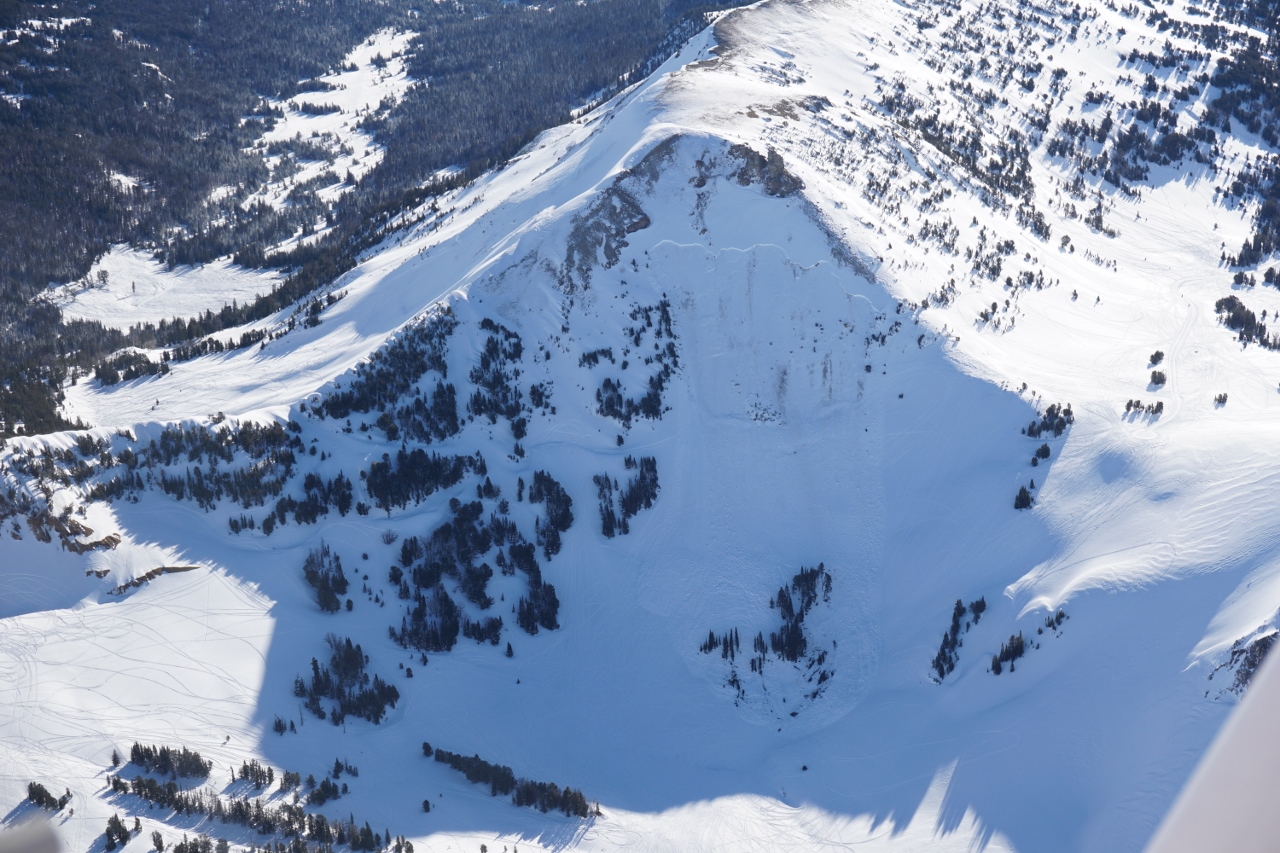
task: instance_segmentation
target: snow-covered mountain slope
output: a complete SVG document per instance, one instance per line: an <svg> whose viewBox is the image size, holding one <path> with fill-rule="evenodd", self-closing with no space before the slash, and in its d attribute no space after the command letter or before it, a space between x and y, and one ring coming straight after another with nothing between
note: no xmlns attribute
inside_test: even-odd
<svg viewBox="0 0 1280 853"><path fill-rule="evenodd" d="M141 819L129 851L204 833L243 848L284 841L287 813L269 833L173 810L111 787L145 772L109 765L134 742L192 748L215 764L204 789L286 807L293 795L230 777L249 760L349 787L329 804L303 783L309 811L433 849L885 849L1140 850L1233 703L1239 679L1267 646L1280 600L1272 430L1280 355L1238 342L1214 308L1234 288L1220 256L1248 235L1250 208L1213 192L1262 143L1246 135L1220 138L1216 171L1191 159L1125 179L1127 195L1049 148L1063 122L1096 113L1089 91L1136 99L1146 70L1123 57L1160 47L1167 35L1126 9L872 2L767 3L727 16L650 79L600 110L541 137L507 167L444 199L333 287L342 296L305 323L273 317L265 345L175 363L165 377L68 387L67 412L98 425L91 433L14 441L5 449L6 516L0 802L19 818L28 781L73 794L56 819L70 850L97 849L110 814ZM579 789L594 808L587 819L518 806L449 768L448 753L475 754L521 778ZM1254 310L1280 311L1280 295L1262 287L1238 294Z"/></svg>

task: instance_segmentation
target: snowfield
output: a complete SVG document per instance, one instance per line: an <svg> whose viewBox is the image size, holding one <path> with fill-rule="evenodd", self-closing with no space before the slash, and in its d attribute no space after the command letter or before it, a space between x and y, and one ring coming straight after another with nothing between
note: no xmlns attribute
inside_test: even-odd
<svg viewBox="0 0 1280 853"><path fill-rule="evenodd" d="M279 276L273 271L247 270L224 258L209 264L168 269L150 254L119 244L95 263L86 280L52 288L41 296L59 307L68 319L98 320L108 327L127 331L131 325L199 316L205 311L234 301L244 303L271 292L279 283Z"/></svg>
<svg viewBox="0 0 1280 853"><path fill-rule="evenodd" d="M307 811L369 824L424 850L888 850L1140 851L1236 701L1237 651L1274 632L1280 601L1280 462L1271 419L1280 409L1280 353L1241 343L1213 307L1233 293L1255 311L1280 312L1280 290L1235 284L1220 257L1249 235L1249 210L1213 191L1228 175L1192 162L1157 168L1127 196L1095 179L1082 191L1067 160L1028 144L1021 202L1002 203L1018 153L974 169L882 104L892 95L1000 141L1043 108L1050 127L1095 108L1084 95L1143 83L1122 55L1159 48L1167 34L1092 1L1069 39L1056 6L1015 27L1004 7L828 1L767 3L727 15L641 84L588 115L543 135L505 167L438 201L439 212L387 241L333 287L346 296L265 345L175 363L166 377L67 387L66 413L95 425L89 434L11 440L2 473L24 510L3 520L0 628L0 803L11 823L38 811L23 799L31 780L73 797L53 819L68 850L99 850L109 815L142 822L129 853L205 833L242 849L283 839L112 793L110 755L137 742L194 748L215 764L205 789L287 805L292 795L231 780L245 760L324 779L338 758L349 792ZM525 538L559 600L558 629L521 630L516 610L534 582L488 539L458 566L498 566L475 595L455 566L434 578L469 621L501 616L500 637L438 651L396 642L416 602L409 537L427 541L472 503ZM329 634L360 644L374 673L400 692L380 722L319 720L293 686L329 655ZM1030 90L1010 82L980 110L947 84L948 43L967 26L1043 59L1045 78ZM599 812L585 819L520 807L423 754L422 742L582 791ZM301 501L346 478L367 515L330 501L314 524L264 501L195 497L223 471L266 477L283 467L281 495ZM277 423L289 457L160 453L178 427L228 429ZM417 448L452 459L466 472L417 498L379 503L377 479ZM322 542L341 557L350 586L336 612L322 612L302 564ZM422 367L388 369L377 405L329 409L429 330ZM558 553L547 546L554 499L534 497L535 472L548 473L573 501ZM123 323L114 270L106 294L76 296L76 315ZM458 424L427 441L410 430L430 421L445 384L456 386ZM657 495L628 514L625 494L656 465ZM769 636L800 626L805 648L789 661ZM1249 136L1222 138L1225 162L1244 164ZM1034 505L1013 509L1022 487Z"/></svg>

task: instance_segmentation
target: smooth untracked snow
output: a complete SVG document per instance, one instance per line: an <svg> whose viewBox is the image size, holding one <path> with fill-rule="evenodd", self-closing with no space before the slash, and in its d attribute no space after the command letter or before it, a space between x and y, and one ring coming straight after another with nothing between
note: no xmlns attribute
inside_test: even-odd
<svg viewBox="0 0 1280 853"><path fill-rule="evenodd" d="M191 318L233 302L244 304L270 292L280 283L280 276L274 271L247 270L224 258L208 264L177 267L171 270L151 255L119 244L96 262L85 280L52 288L41 296L59 307L66 318L97 321L110 328L125 330L136 324Z"/></svg>
<svg viewBox="0 0 1280 853"><path fill-rule="evenodd" d="M226 415L293 418L328 458L305 457L306 470L351 476L401 445L376 430L308 417L300 410L437 299L450 298L460 324L449 345L449 376L465 400L487 317L522 335L521 384L548 382L556 412L532 415L520 458L507 425L478 418L432 451L484 454L491 479L509 499L535 469L550 470L571 494L576 521L544 572L560 593L560 629L530 637L507 624L514 655L468 640L425 664L386 637L402 606L385 577L400 551L381 534L425 535L449 517L448 498L473 499L473 477L409 509L231 536L229 503L210 513L157 492L86 510L89 527L128 534L116 551L78 558L31 540L3 539L7 583L29 585L36 560L49 586L6 609L0 632L8 714L0 717L0 805L17 806L31 778L76 795L60 831L72 850L94 850L108 814L139 814L145 830L128 851L146 850L151 833L208 832L243 846L264 840L251 832L152 812L105 789L109 753L134 741L190 745L217 762L211 786L234 793L226 767L255 756L275 767L322 775L338 757L361 767L348 795L323 809L408 836L425 849L814 849L1095 851L1140 850L1234 702L1228 669L1209 679L1232 645L1268 629L1280 604L1280 462L1270 424L1280 404L1280 354L1242 345L1215 318L1213 301L1234 291L1218 257L1247 234L1247 212L1218 207L1207 175L1156 171L1140 199L1108 197L1111 238L1057 211L1060 165L1033 151L1033 179L1053 234L1044 242L978 200L963 175L863 101L896 72L926 96L935 74L905 37L933 38L906 5L878 2L771 3L726 17L719 45L706 33L647 82L585 118L543 135L508 166L443 201L440 215L389 241L338 284L347 294L310 327L250 349L176 364L166 378L68 388L67 411L111 433L131 427L144 445L167 422ZM770 599L801 568L822 562L834 583L805 625L834 673L817 696L805 670L772 660L762 677L720 657L697 651L709 630L776 631ZM357 639L403 699L379 727L351 718L341 730L301 711L291 688L331 631ZM606 375L643 388L650 337L629 345L629 311L669 299L680 365L663 396L663 417L623 425L598 413L595 392ZM583 790L603 813L585 822L518 808L421 754L422 741ZM1113 82L1117 55L1158 35L1099 5L1099 17L1053 51L1074 82L1053 115L1077 111L1090 81ZM662 491L625 536L602 536L592 476L626 478L625 455L655 457ZM300 564L321 538L342 556L353 583L352 612L319 613ZM989 609L961 634L955 669L938 683L931 665L956 603L985 597ZM776 150L805 190L773 198L731 144ZM621 187L643 211L620 243L583 238L584 229ZM964 253L981 232L1016 243L996 281L971 274ZM1064 436L1030 439L1019 432L1050 404L1070 404L1076 421ZM918 238L922 220L948 216L959 231L955 255ZM992 656L1019 631L1031 647L1012 672L990 673ZM201 565L114 596L108 592L156 565ZM490 587L498 616L523 591L519 580L496 575ZM1257 287L1240 295L1256 311L1280 309L1280 293ZM1042 272L1049 286L1009 293L1003 277ZM1169 383L1149 388L1148 356L1159 348ZM1165 403L1160 417L1124 413L1131 398ZM580 355L613 346L617 363L581 366ZM1014 494L1034 479L1034 509L1014 511ZM528 529L538 507L512 501L511 516ZM571 248L595 256L582 275L566 261ZM271 732L276 715L303 723L297 735ZM887 177L898 196L866 192L869 179ZM954 297L913 308L955 278ZM83 499L74 486L54 495L55 509ZM1010 299L994 323L978 312ZM1042 441L1051 457L1030 466ZM952 195L921 202L942 184Z"/></svg>

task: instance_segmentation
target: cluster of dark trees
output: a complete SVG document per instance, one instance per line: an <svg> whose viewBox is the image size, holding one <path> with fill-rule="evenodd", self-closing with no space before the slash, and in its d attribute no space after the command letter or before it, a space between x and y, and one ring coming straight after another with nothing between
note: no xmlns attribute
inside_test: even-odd
<svg viewBox="0 0 1280 853"><path fill-rule="evenodd" d="M882 99L882 107L891 114L897 114L914 125L924 138L997 198L1011 197L1031 201L1033 189L1030 166L1030 149L1025 134L1010 128L1007 137L986 137L974 127L945 120L939 111L916 112L909 102L902 100L902 93L898 92ZM998 157L1003 168L993 169L983 164L984 154Z"/></svg>
<svg viewBox="0 0 1280 853"><path fill-rule="evenodd" d="M522 596L517 606L517 624L529 634L537 634L539 629L554 630L560 628L557 619L559 603L553 584L540 581L535 587L531 582L527 596Z"/></svg>
<svg viewBox="0 0 1280 853"><path fill-rule="evenodd" d="M476 566L476 560L488 552L496 542L500 547L508 541L516 542L523 541L516 527L497 515L492 515L486 524L484 517L484 504L480 500L464 503L453 497L449 503L452 519L438 527L425 541L420 543L417 537L408 537L401 548L401 562L407 569L415 587L419 589L436 586L446 574L458 581L465 596L480 609L488 609L493 603L486 590L492 571L486 562ZM417 565L410 565L420 559Z"/></svg>
<svg viewBox="0 0 1280 853"><path fill-rule="evenodd" d="M361 828L353 819L331 819L321 814L306 813L302 805L282 800L275 805L268 805L256 797L220 797L206 790L183 790L173 781L161 782L154 778L138 775L129 783L117 774L108 778L113 793L130 794L180 815L206 816L221 823L249 827L264 835L277 835L291 839L289 853L301 853L296 848L298 842L311 841L329 849L334 845L345 845L354 851L374 851L392 845L390 833L374 833L367 823ZM401 853L411 853L413 847L398 836L395 841Z"/></svg>
<svg viewBox="0 0 1280 853"><path fill-rule="evenodd" d="M294 695L306 699L306 707L321 720L328 716L335 726L341 724L348 715L368 720L376 725L380 723L388 706L394 708L400 697L398 689L382 680L379 675L370 676L365 670L369 659L360 646L349 639L331 634L326 638L332 652L327 666L323 666L314 657L311 662L312 675L309 684L300 675L294 679ZM330 699L333 703L327 715L320 699Z"/></svg>
<svg viewBox="0 0 1280 853"><path fill-rule="evenodd" d="M522 343L518 334L487 318L482 318L480 328L490 333L487 337L476 366L472 368L469 377L476 389L467 403L468 412L477 417L486 417L492 425L502 416L512 422L517 441L524 436L515 424L522 411L522 394L517 382L520 370L512 366L522 359Z"/></svg>
<svg viewBox="0 0 1280 853"><path fill-rule="evenodd" d="M130 351L98 364L95 370L95 376L102 386L111 386L123 381L129 381L149 376L164 375L169 372L168 358L156 363L142 353Z"/></svg>
<svg viewBox="0 0 1280 853"><path fill-rule="evenodd" d="M1051 449L1047 443L1043 443L1035 452L1031 460L1031 465L1036 468L1042 460L1048 460L1051 455Z"/></svg>
<svg viewBox="0 0 1280 853"><path fill-rule="evenodd" d="M1226 327L1236 332L1239 340L1245 343L1255 343L1266 349L1273 350L1280 349L1280 336L1269 334L1265 321L1260 321L1255 313L1246 307L1240 299L1233 294L1216 300L1215 310Z"/></svg>
<svg viewBox="0 0 1280 853"><path fill-rule="evenodd" d="M467 600L483 611L494 603L486 588L495 570L481 558L496 546L494 561L503 574L512 575L518 570L525 574L529 591L512 607L518 625L529 634L558 628L559 602L552 584L543 582L534 547L507 516L506 500L499 501L497 512L484 519L484 503L480 500L464 503L453 497L450 501L451 519L438 527L424 540L412 535L401 542L400 566L390 568L389 580L399 588L399 597L410 601L399 629L389 628L390 637L401 646L427 652L449 651L460 635L497 646L503 626L502 618L491 616L475 621L468 619L443 586L443 577L452 577ZM566 529L572 521L571 500L555 480L539 470L535 475L537 492L548 505L548 522L539 522L539 530L557 530L555 523ZM500 492L490 484L489 494L480 486L481 495L495 500Z"/></svg>
<svg viewBox="0 0 1280 853"><path fill-rule="evenodd" d="M462 613L442 585L438 583L429 589L418 588L414 593L412 605L402 619L400 629L388 628L391 639L403 647L416 649L425 652L441 652L450 650L456 643L461 627Z"/></svg>
<svg viewBox="0 0 1280 853"><path fill-rule="evenodd" d="M403 509L411 502L417 505L440 489L455 486L466 474L473 473L483 476L488 473L484 458L478 452L473 456L445 456L416 447L412 450L400 449L393 461L389 454L383 454L383 459L372 463L365 477L367 490L375 505L385 511L389 517L393 508Z"/></svg>
<svg viewBox="0 0 1280 853"><path fill-rule="evenodd" d="M545 558L549 559L560 551L561 541L560 534L567 531L573 523L572 500L560 483L544 470L537 470L534 474L532 483L529 488L528 499L530 503L546 503L545 519L535 520L538 544L542 546Z"/></svg>
<svg viewBox="0 0 1280 853"><path fill-rule="evenodd" d="M57 811L65 807L72 797L69 788L62 797L55 797L43 784L33 781L28 784L27 799L35 805L46 810Z"/></svg>
<svg viewBox="0 0 1280 853"><path fill-rule="evenodd" d="M675 345L676 337L672 328L669 300L664 296L657 305L636 307L631 313L631 319L639 322L634 326L627 327L624 331L631 345L639 352L645 331L653 332L653 354L643 356L643 363L647 366L657 365L657 370L648 376L643 394L637 398L626 395L622 380L605 377L596 392L597 408L599 414L616 419L628 428L634 418L660 419L663 413L662 394L679 364L678 353ZM661 342L665 337L668 341L664 347ZM628 365L624 359L623 368Z"/></svg>
<svg viewBox="0 0 1280 853"><path fill-rule="evenodd" d="M303 479L303 496L301 500L287 494L277 500L274 510L262 522L263 532L269 536L276 523L284 525L291 513L297 524L315 524L320 516L327 514L331 505L337 509L340 515L345 516L352 508L354 497L352 482L340 471L334 478L325 479L313 472L308 472ZM367 506L357 506L357 510L363 515L367 512Z"/></svg>
<svg viewBox="0 0 1280 853"><path fill-rule="evenodd" d="M257 791L274 783L275 776L274 769L269 766L264 767L255 759L244 761L239 772L239 780L250 782ZM233 781L237 778L233 768Z"/></svg>
<svg viewBox="0 0 1280 853"><path fill-rule="evenodd" d="M434 753L435 760L463 773L470 782L488 785L493 796L510 794L515 805L534 807L545 813L556 809L567 815L583 818L590 817L592 810L585 797L580 791L567 787L561 788L556 784L517 778L509 766L492 764L476 755L470 757L440 749L432 750L429 744L423 743L424 755L429 757Z"/></svg>
<svg viewBox="0 0 1280 853"><path fill-rule="evenodd" d="M441 440L458 432L460 428L457 412L456 389L451 383L438 382L428 400L423 394L416 394L411 401L393 411L389 410L380 414L375 423L378 428L382 429L389 440L394 441L402 439L427 443L433 440Z"/></svg>
<svg viewBox="0 0 1280 853"><path fill-rule="evenodd" d="M750 671L763 673L765 660L770 653L780 659L794 663L801 660L809 649L803 625L806 616L819 601L829 602L832 584L831 577L822 562L816 567L802 568L793 577L790 584L781 586L775 596L770 599L770 608L778 610L782 620L779 630L771 632L767 640L762 632L758 632L753 641L753 655L750 661ZM719 650L723 658L734 660L742 648L737 628L732 628L720 635L710 630L707 638L700 646L700 652L709 653ZM827 653L823 649L809 663L814 666L821 666L825 661ZM827 680L829 674L824 671L819 674L820 684Z"/></svg>
<svg viewBox="0 0 1280 853"><path fill-rule="evenodd" d="M188 750L185 746L179 749L166 746L146 746L135 742L130 749L130 762L149 772L153 772L163 775L200 778L207 778L212 768L212 761L203 759L198 752Z"/></svg>
<svg viewBox="0 0 1280 853"><path fill-rule="evenodd" d="M966 607L961 599L957 599L953 608L951 623L942 640L939 650L932 663L939 681L952 672L958 659L958 648L964 644L959 635L961 631L961 623L967 613L972 614L972 623L964 621L964 631L968 631L971 624L977 624L986 608L985 595Z"/></svg>
<svg viewBox="0 0 1280 853"><path fill-rule="evenodd" d="M602 358L613 364L615 363L613 349L610 347L593 350L582 354L579 359L579 367L593 367L597 365Z"/></svg>
<svg viewBox="0 0 1280 853"><path fill-rule="evenodd" d="M452 309L446 306L403 331L358 366L346 386L333 389L311 410L319 416L340 419L354 414L388 409L415 389L416 385L429 370L439 373L442 379L447 378L447 357L448 340L458 324Z"/></svg>
<svg viewBox="0 0 1280 853"><path fill-rule="evenodd" d="M618 488L618 483L606 474L593 476L593 481L597 487L603 535L612 539L616 534L629 534L629 520L641 510L651 508L659 490L659 483L655 457L643 457L638 461L629 454L624 461L625 468L639 471L618 494L617 508L615 512L615 492Z"/></svg>
<svg viewBox="0 0 1280 853"><path fill-rule="evenodd" d="M737 628L733 627L720 636L713 631L709 631L707 638L700 647L700 653L708 654L720 649L722 658L730 660L736 659L736 655L740 650L740 640Z"/></svg>
<svg viewBox="0 0 1280 853"><path fill-rule="evenodd" d="M89 499L108 500L137 494L154 485L179 500L191 499L207 511L215 509L219 501L227 498L243 507L260 506L280 494L296 463L295 450L302 450L301 440L282 424L260 425L249 421L235 426L170 426L144 447L131 442L114 456L105 444L91 455L102 473L120 467L121 473L93 484L89 490ZM181 462L198 463L207 461L207 468L196 465L170 475L168 469ZM29 459L17 461L36 477L54 473L31 466ZM46 449L45 458L74 468L78 460L55 457ZM237 452L247 455L247 464L235 465ZM81 466L86 476L93 471Z"/></svg>
<svg viewBox="0 0 1280 853"><path fill-rule="evenodd" d="M393 566L390 571L391 582L398 583L401 599L413 599L414 604L403 619L400 632L391 631L391 637L402 645L426 651L448 651L455 642L460 628L466 637L497 644L502 626L501 618L488 617L478 622L467 620L440 583L445 575L453 576L465 598L484 611L493 605L493 599L487 594L487 585L494 572L487 562L475 563L477 557L489 551L496 539L500 547L507 534L519 535L513 526L492 515L488 525L482 523L483 505L479 500L464 504L455 498L450 501L453 519L436 529L424 544L415 536L407 538L401 546L401 563L407 568L414 587L413 592L399 567Z"/></svg>
<svg viewBox="0 0 1280 853"><path fill-rule="evenodd" d="M496 646L500 642L503 623L502 617L485 617L478 621L464 620L462 630L463 636L481 643L486 642Z"/></svg>
<svg viewBox="0 0 1280 853"><path fill-rule="evenodd" d="M338 784L328 777L324 777L309 791L306 797L306 802L310 805L322 805L331 800L339 798L346 789L345 782L340 789Z"/></svg>
<svg viewBox="0 0 1280 853"><path fill-rule="evenodd" d="M1015 671L1014 662L1025 654L1026 644L1020 631L1018 635L1012 635L1007 643L1002 643L1000 651L992 657L991 670L996 676L1002 673L1004 664L1008 664L1009 672Z"/></svg>
<svg viewBox="0 0 1280 853"><path fill-rule="evenodd" d="M1101 175L1103 179L1117 188L1126 189L1130 182L1145 181L1149 175L1149 164L1168 165L1180 162L1189 156L1201 163L1211 163L1218 137L1212 127L1201 124L1180 131L1177 112L1159 101L1147 99L1133 106L1133 121L1120 130L1110 111L1096 124L1083 120L1065 120L1047 146L1048 154L1070 159L1079 170ZM1103 144L1100 152L1094 156L1089 153L1088 141Z"/></svg>
<svg viewBox="0 0 1280 853"><path fill-rule="evenodd" d="M230 853L230 843L224 839L213 839L209 836L201 835L189 839L184 832L182 839L174 843L170 849L171 853ZM159 831L154 831L152 835L153 847L158 853L163 853L164 847L163 837Z"/></svg>
<svg viewBox="0 0 1280 853"><path fill-rule="evenodd" d="M1125 409L1126 414L1131 413L1139 414L1144 413L1151 415L1159 415L1163 413L1164 405L1163 401L1145 404L1145 406L1141 400L1135 399L1127 401Z"/></svg>
<svg viewBox="0 0 1280 853"><path fill-rule="evenodd" d="M638 471L620 495L619 504L621 511L621 525L623 534L627 532L627 521L641 510L651 508L659 490L659 483L655 457L641 457L638 461L629 454L624 461L624 466L628 469Z"/></svg>
<svg viewBox="0 0 1280 853"><path fill-rule="evenodd" d="M340 555L333 552L327 544L322 541L320 545L309 552L304 562L303 570L305 579L316 591L318 604L321 610L332 613L340 610L342 605L341 597L346 595L348 587L348 580L343 569Z"/></svg>
<svg viewBox="0 0 1280 853"><path fill-rule="evenodd" d="M615 507L615 491L618 487L617 482L606 473L593 476L593 483L596 485L601 519L602 533L606 538L612 538L620 532L625 533L629 531L622 529Z"/></svg>
<svg viewBox="0 0 1280 853"><path fill-rule="evenodd" d="M1035 499L1026 485L1021 485L1015 497L1013 506L1017 510L1029 509L1034 503ZM1034 481L1031 481L1031 488L1034 488Z"/></svg>
<svg viewBox="0 0 1280 853"><path fill-rule="evenodd" d="M130 830L119 817L118 814L114 814L108 819L105 831L105 850L110 851L115 850L117 846L125 846L130 839Z"/></svg>
<svg viewBox="0 0 1280 853"><path fill-rule="evenodd" d="M1055 438L1061 436L1074 421L1074 415L1071 405L1062 406L1058 404L1052 404L1046 408L1039 420L1034 420L1023 430L1024 434L1032 438L1039 438L1042 434L1051 433Z"/></svg>

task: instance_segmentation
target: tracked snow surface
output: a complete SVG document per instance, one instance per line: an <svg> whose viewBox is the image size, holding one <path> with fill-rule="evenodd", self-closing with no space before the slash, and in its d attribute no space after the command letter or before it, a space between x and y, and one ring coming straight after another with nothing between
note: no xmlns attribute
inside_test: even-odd
<svg viewBox="0 0 1280 853"><path fill-rule="evenodd" d="M152 849L153 834L185 853L224 839L233 849L556 850L1140 850L1228 712L1271 635L1280 603L1280 454L1273 450L1280 356L1224 327L1214 303L1235 293L1254 310L1280 311L1280 291L1234 284L1222 256L1249 234L1250 207L1214 191L1266 146L1248 132L1218 138L1213 167L1187 156L1119 189L1049 149L1067 120L1100 121L1108 97L1120 118L1153 73L1172 91L1213 63L1155 67L1125 58L1179 40L1135 13L1098 3L1032 5L773 2L727 15L646 81L577 121L542 135L506 167L434 203L335 285L342 297L264 343L174 363L166 376L67 387L66 413L95 425L90 432L11 440L5 448L0 627L0 812L11 822L36 813L28 782L70 799L49 814L69 851L102 851L109 817L122 819L130 853ZM212 770L180 777L130 755L133 743L197 750ZM1175 105L1184 124L1203 111L1208 88Z"/></svg>

